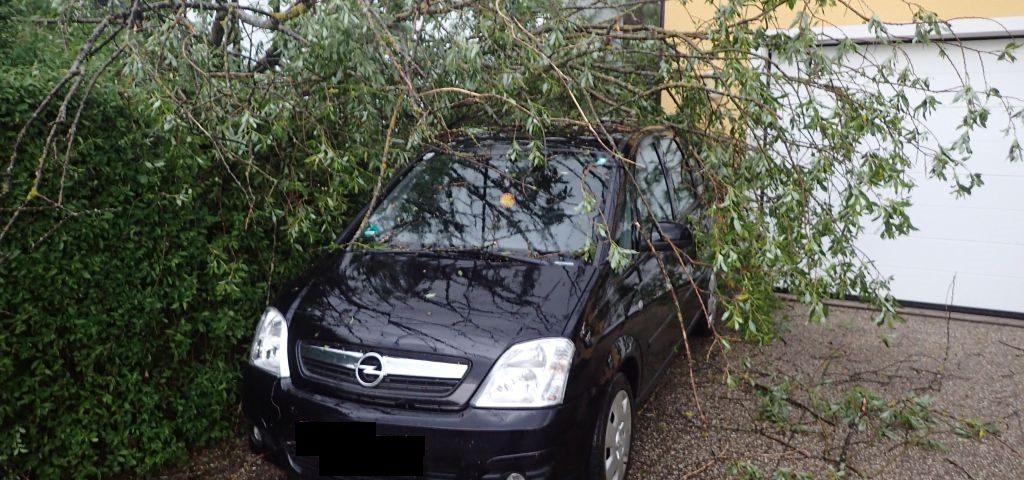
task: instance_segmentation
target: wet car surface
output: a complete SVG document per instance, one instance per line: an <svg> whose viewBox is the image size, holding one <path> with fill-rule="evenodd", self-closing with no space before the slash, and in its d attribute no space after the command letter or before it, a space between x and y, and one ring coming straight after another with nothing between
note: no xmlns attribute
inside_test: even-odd
<svg viewBox="0 0 1024 480"><path fill-rule="evenodd" d="M320 475L354 478L406 474L395 466L411 462L421 467L415 474L423 478L523 479L560 478L623 478L628 474L633 416L672 359L683 336L676 304L689 327L700 326L707 302L708 272L680 259L696 256L688 222L698 210L688 170L677 143L663 131L616 137L611 152L606 143L584 138L548 138L544 166L513 158L513 140L499 138L454 144L446 151L427 151L391 183L379 204L359 215L339 238L340 248L324 257L291 284L272 303L258 326L249 365L244 368L243 410L253 424L253 445L272 452L280 465L295 474L313 479ZM303 439L310 423L329 425L339 434ZM423 439L420 447L375 448L399 437ZM626 257L613 263L614 249Z"/></svg>

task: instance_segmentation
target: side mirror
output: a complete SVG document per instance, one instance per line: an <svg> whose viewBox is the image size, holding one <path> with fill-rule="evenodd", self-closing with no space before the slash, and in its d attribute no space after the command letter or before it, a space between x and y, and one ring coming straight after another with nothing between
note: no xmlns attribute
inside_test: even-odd
<svg viewBox="0 0 1024 480"><path fill-rule="evenodd" d="M656 251L671 251L674 244L676 248L684 250L694 245L694 238L690 229L687 225L676 222L659 222L656 226L652 226L652 230L650 236L653 246Z"/></svg>

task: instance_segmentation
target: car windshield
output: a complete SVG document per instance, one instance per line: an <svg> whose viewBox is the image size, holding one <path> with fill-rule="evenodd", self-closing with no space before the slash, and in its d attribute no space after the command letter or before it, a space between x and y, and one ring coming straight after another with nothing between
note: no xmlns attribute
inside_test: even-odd
<svg viewBox="0 0 1024 480"><path fill-rule="evenodd" d="M380 204L369 218L361 235L365 242L384 248L436 250L493 249L497 251L522 251L532 255L554 253L571 254L584 248L593 234L593 219L603 196L610 172L606 154L578 152L557 152L547 156L544 165L533 165L525 158L513 160L507 155L493 156L457 156L445 154L427 154Z"/></svg>

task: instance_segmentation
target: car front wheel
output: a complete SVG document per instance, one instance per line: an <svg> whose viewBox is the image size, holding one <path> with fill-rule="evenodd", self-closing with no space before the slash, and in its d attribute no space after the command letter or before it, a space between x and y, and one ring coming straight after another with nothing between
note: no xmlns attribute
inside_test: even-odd
<svg viewBox="0 0 1024 480"><path fill-rule="evenodd" d="M604 404L603 415L599 417L595 430L590 460L590 478L608 480L626 480L629 471L632 435L634 420L634 402L632 389L624 374L618 373L613 379L607 392Z"/></svg>

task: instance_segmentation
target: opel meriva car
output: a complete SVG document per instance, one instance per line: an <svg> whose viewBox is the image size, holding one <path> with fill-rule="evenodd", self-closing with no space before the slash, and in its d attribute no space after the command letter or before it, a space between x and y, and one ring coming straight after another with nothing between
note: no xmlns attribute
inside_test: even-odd
<svg viewBox="0 0 1024 480"><path fill-rule="evenodd" d="M692 228L700 214L701 183L693 162L667 132L649 129L600 139L575 136L544 139L544 161L530 160L527 145L500 135L459 140L422 154L384 188L380 200L357 216L338 239L338 246L287 287L268 307L259 322L244 375L243 411L253 425L250 441L297 477L484 479L624 479L628 474L636 409L650 395L684 338L678 317L691 329L705 327L714 316L713 275L696 262Z"/></svg>

